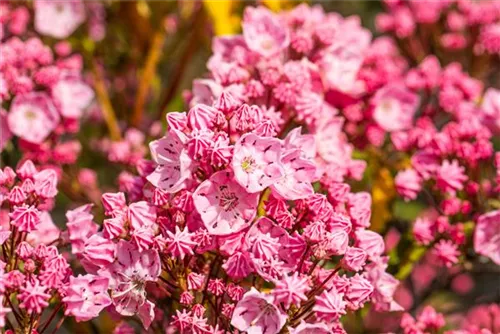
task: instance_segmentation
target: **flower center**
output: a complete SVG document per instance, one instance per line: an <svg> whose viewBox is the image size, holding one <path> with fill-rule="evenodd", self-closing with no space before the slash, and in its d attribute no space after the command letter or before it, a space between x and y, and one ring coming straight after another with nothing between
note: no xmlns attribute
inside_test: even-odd
<svg viewBox="0 0 500 334"><path fill-rule="evenodd" d="M242 169L247 173L250 173L254 171L256 166L255 165L255 159L254 159L251 157L245 157L242 162L241 165Z"/></svg>
<svg viewBox="0 0 500 334"><path fill-rule="evenodd" d="M226 212L234 209L238 204L238 199L235 193L228 190L227 186L221 186L220 189L221 196L220 197L219 204Z"/></svg>
<svg viewBox="0 0 500 334"><path fill-rule="evenodd" d="M64 11L64 5L61 3L59 3L55 5L55 11L60 14L61 13Z"/></svg>
<svg viewBox="0 0 500 334"><path fill-rule="evenodd" d="M27 110L25 113L25 118L28 120L33 120L37 118L37 114L33 111L31 110Z"/></svg>

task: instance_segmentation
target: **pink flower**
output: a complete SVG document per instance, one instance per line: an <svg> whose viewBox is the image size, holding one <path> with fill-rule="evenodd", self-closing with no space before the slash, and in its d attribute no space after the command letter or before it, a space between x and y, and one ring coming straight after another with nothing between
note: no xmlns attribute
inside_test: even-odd
<svg viewBox="0 0 500 334"><path fill-rule="evenodd" d="M34 206L22 205L15 208L9 215L12 219L11 224L15 226L22 232L30 232L36 230L37 226L40 222L40 212Z"/></svg>
<svg viewBox="0 0 500 334"><path fill-rule="evenodd" d="M55 129L59 122L60 118L50 98L44 93L30 93L23 95L19 95L15 97L12 103L7 119L10 130L15 135L27 141L35 144L39 144L45 140L51 132ZM25 130L30 128L30 132Z"/></svg>
<svg viewBox="0 0 500 334"><path fill-rule="evenodd" d="M440 240L435 246L434 244L433 253L439 262L449 268L453 266L454 264L458 263L458 257L460 253L457 248L457 245L450 240Z"/></svg>
<svg viewBox="0 0 500 334"><path fill-rule="evenodd" d="M328 291L329 290L324 290L320 295L316 297L316 302L312 310L315 311L318 318L319 319L329 322L338 320L342 314L346 314L346 309L347 303L343 299L345 294L339 293L334 287Z"/></svg>
<svg viewBox="0 0 500 334"><path fill-rule="evenodd" d="M75 317L77 321L87 321L97 317L104 308L111 304L111 299L107 293L109 281L108 278L89 275L80 275L77 277L70 277L68 286L65 297L61 300L66 304L65 315L70 315Z"/></svg>
<svg viewBox="0 0 500 334"><path fill-rule="evenodd" d="M113 215L116 212L120 212L124 211L126 207L126 203L125 194L121 192L117 193L104 193L101 198L101 200L105 210L105 214L109 216Z"/></svg>
<svg viewBox="0 0 500 334"><path fill-rule="evenodd" d="M196 290L201 289L205 280L205 276L204 275L193 272L189 273L187 279L188 289L191 290Z"/></svg>
<svg viewBox="0 0 500 334"><path fill-rule="evenodd" d="M85 205L77 208L73 210L69 210L66 214L66 217L68 221L66 224L68 230L69 238L72 248L72 253L76 254L80 253L84 251L84 246L85 242L88 238L96 233L98 229L98 225L93 222L93 216L90 212L92 205Z"/></svg>
<svg viewBox="0 0 500 334"><path fill-rule="evenodd" d="M420 217L415 220L413 227L413 235L417 243L421 244L426 245L430 244L435 238L434 224L429 218L425 217Z"/></svg>
<svg viewBox="0 0 500 334"><path fill-rule="evenodd" d="M232 167L234 172L235 180L250 193L260 192L278 179L282 175L282 171L278 163L281 149L281 144L279 140L274 138L263 138L251 133L242 136L235 145L234 149L234 153L232 161Z"/></svg>
<svg viewBox="0 0 500 334"><path fill-rule="evenodd" d="M365 278L359 274L357 274L349 279L349 284L345 297L348 302L349 309L356 310L362 307L369 298L374 290L373 286L370 281Z"/></svg>
<svg viewBox="0 0 500 334"><path fill-rule="evenodd" d="M34 175L34 189L36 194L42 198L52 198L56 196L58 192L57 187L58 180L57 173L52 169L44 169Z"/></svg>
<svg viewBox="0 0 500 334"><path fill-rule="evenodd" d="M418 322L422 323L425 326L426 330L437 331L445 325L445 320L443 314L436 312L436 310L431 306L426 306L418 316L417 318Z"/></svg>
<svg viewBox="0 0 500 334"><path fill-rule="evenodd" d="M314 192L311 182L314 181L316 172L316 165L309 160L302 158L300 150L291 150L283 155L281 158L281 164L283 168L282 176L273 183L272 183L271 187L274 193L287 200L297 200L311 196Z"/></svg>
<svg viewBox="0 0 500 334"><path fill-rule="evenodd" d="M36 230L29 233L27 236L26 240L33 245L44 244L48 245L58 239L59 239L61 233L58 227L54 223L50 214L46 211L42 211L40 214L40 222L37 226Z"/></svg>
<svg viewBox="0 0 500 334"><path fill-rule="evenodd" d="M101 268L110 264L114 262L115 258L116 246L113 242L103 237L99 234L93 234L85 241L82 255L85 260L89 262L89 264L97 266Z"/></svg>
<svg viewBox="0 0 500 334"><path fill-rule="evenodd" d="M221 171L214 174L207 180L200 184L193 194L193 200L196 209L201 216L202 221L209 232L216 235L225 235L237 232L249 225L255 216L259 198L259 194L250 194L234 180L233 174L228 171Z"/></svg>
<svg viewBox="0 0 500 334"><path fill-rule="evenodd" d="M451 163L447 160L444 160L440 167L437 169L436 176L436 184L437 188L443 191L453 195L459 190L463 189L464 183L468 178L465 174L465 168L459 165L458 161L454 159Z"/></svg>
<svg viewBox="0 0 500 334"><path fill-rule="evenodd" d="M141 320L145 328L148 328L152 321L154 316L154 304L150 301L146 299L146 283L156 281L161 272L161 265L159 256L157 251L152 249L141 252L132 244L124 240L120 240L116 249L117 260L112 264L106 268L100 270L98 275L109 278L109 286L111 290L111 297L117 312L125 316L132 316L137 314Z"/></svg>
<svg viewBox="0 0 500 334"><path fill-rule="evenodd" d="M7 115L4 109L0 108L0 152L2 152L4 148L7 144L12 136L12 134L10 129L8 125ZM2 86L1 82L0 81L0 86Z"/></svg>
<svg viewBox="0 0 500 334"><path fill-rule="evenodd" d="M288 47L290 41L288 30L285 25L281 24L277 16L264 7L247 7L244 13L242 27L243 25L243 35L248 48L264 57L268 58L275 55L284 49Z"/></svg>
<svg viewBox="0 0 500 334"><path fill-rule="evenodd" d="M404 84L398 83L390 84L377 91L371 100L371 103L374 107L373 119L374 119L380 127L389 132L407 129L412 125L412 120L418 106L419 102L418 96L404 87Z"/></svg>
<svg viewBox="0 0 500 334"><path fill-rule="evenodd" d="M403 309L394 299L394 295L400 283L397 279L385 271L387 265L383 261L378 263L371 263L365 267L366 271L365 276L374 287L373 293L371 298L376 310L381 311L402 311Z"/></svg>
<svg viewBox="0 0 500 334"><path fill-rule="evenodd" d="M309 284L309 280L307 276L299 276L299 272L295 272L293 275L283 275L282 279L275 282L275 287L272 291L272 296L273 294L275 300L275 304L283 303L287 309L288 309L292 303L299 307L301 302L308 300L305 294L311 290L311 288Z"/></svg>
<svg viewBox="0 0 500 334"><path fill-rule="evenodd" d="M307 323L303 321L295 328L288 327L288 331L289 329L290 334L328 334L332 333L328 326L323 322L311 323Z"/></svg>
<svg viewBox="0 0 500 334"><path fill-rule="evenodd" d="M398 173L395 178L395 182L396 190L405 200L405 201L412 200L416 199L418 194L422 188L422 179L415 170L411 169L407 169Z"/></svg>
<svg viewBox="0 0 500 334"><path fill-rule="evenodd" d="M70 35L84 22L86 17L84 3L79 0L73 0L69 1L63 0L50 1L46 0L35 0L35 30L41 34L56 38L63 39Z"/></svg>
<svg viewBox="0 0 500 334"><path fill-rule="evenodd" d="M94 98L94 91L87 85L76 75L66 73L68 74L63 75L52 88L52 95L56 104L59 108L63 117L74 119L80 119L85 108L87 108Z"/></svg>
<svg viewBox="0 0 500 334"><path fill-rule="evenodd" d="M187 140L186 136L181 132L174 130L170 130L167 136L150 143L150 147L153 158L157 164L155 171L146 178L150 181L153 185L170 193L174 193L184 188L187 180L191 178L191 169L194 165L184 146Z"/></svg>
<svg viewBox="0 0 500 334"><path fill-rule="evenodd" d="M369 230L359 229L355 231L356 241L356 246L364 250L367 254L370 259L374 260L381 256L385 249L385 245L382 236L375 232Z"/></svg>
<svg viewBox="0 0 500 334"><path fill-rule="evenodd" d="M235 252L229 256L229 257L222 266L226 272L229 277L236 279L241 279L246 277L253 272L253 265L248 253L246 252Z"/></svg>
<svg viewBox="0 0 500 334"><path fill-rule="evenodd" d="M281 312L273 303L273 297L260 292L253 287L252 287L237 304L234 310L230 324L240 331L244 331L250 334L278 334L286 321L287 315Z"/></svg>
<svg viewBox="0 0 500 334"><path fill-rule="evenodd" d="M352 271L360 271L363 267L366 261L367 256L366 252L362 249L357 247L348 247L341 261L342 267Z"/></svg>
<svg viewBox="0 0 500 334"><path fill-rule="evenodd" d="M168 245L166 249L172 256L177 257L183 260L186 255L194 255L193 251L197 243L192 240L192 235L185 227L182 232L178 226L175 227L175 233L170 232L172 231L167 231L167 241Z"/></svg>
<svg viewBox="0 0 500 334"><path fill-rule="evenodd" d="M495 264L500 265L500 210L495 210L478 217L474 235L474 249L477 253L490 258Z"/></svg>
<svg viewBox="0 0 500 334"><path fill-rule="evenodd" d="M490 122L492 122L494 126L493 128L498 132L500 132L500 91L493 88L488 88L483 96L482 109L486 119L485 124L490 127Z"/></svg>
<svg viewBox="0 0 500 334"><path fill-rule="evenodd" d="M20 302L19 307L25 309L29 312L37 313L38 314L42 313L42 310L49 305L48 301L51 296L50 294L46 293L47 287L41 286L39 281L37 279L33 279L26 282L26 286L21 289L21 293L17 297Z"/></svg>

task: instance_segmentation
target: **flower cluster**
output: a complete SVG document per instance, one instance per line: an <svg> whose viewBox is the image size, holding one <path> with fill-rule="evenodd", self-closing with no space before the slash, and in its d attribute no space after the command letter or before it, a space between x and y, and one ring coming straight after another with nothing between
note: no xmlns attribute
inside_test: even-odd
<svg viewBox="0 0 500 334"><path fill-rule="evenodd" d="M279 133L289 130L291 124L298 123L303 124L309 133L314 134L317 148L316 159L320 173L325 174L325 182L340 182L345 178L360 179L365 166L364 161L352 159L352 148L342 130L344 119L338 116L337 106L341 106L341 101L349 100L361 94L367 89L363 78L377 75L376 70L362 71L363 63L367 62L366 68L378 67L374 63L380 64L380 71L385 73L388 82L393 71L397 72L404 62L394 60L386 67L376 57L393 58L391 51L384 51L387 45L383 40L372 48L370 44L371 33L360 26L359 17L344 18L335 13L325 13L320 6L312 7L301 5L289 11L276 14L263 7L248 7L245 11L242 25L243 35L217 37L213 42L213 54L207 64L211 78L194 80L191 104L210 103L223 92L229 92L236 100L259 106Z"/></svg>
<svg viewBox="0 0 500 334"><path fill-rule="evenodd" d="M24 16L15 13L22 12L29 16L25 7L10 8L4 3L9 30L3 32L1 40L0 60L0 128L2 132L0 139L0 149L3 150L13 135L19 139L18 144L25 153L25 157L42 163L68 164L74 163L81 149L79 141L63 139L65 134L73 134L79 131L79 123L85 109L93 100L94 92L82 77L83 60L80 55L72 53L71 45L66 41L59 42L54 46L55 52L37 37L23 38L25 29L12 29L19 25ZM42 29L39 25L44 24L52 27L52 21L39 23L36 19L38 29ZM70 15L65 19L75 22ZM46 5L54 7L55 3ZM68 5L60 3L64 8ZM37 13L36 18L43 14ZM64 27L70 26L63 22Z"/></svg>
<svg viewBox="0 0 500 334"><path fill-rule="evenodd" d="M50 212L54 204L54 198L57 194L57 173L52 169L38 170L31 160L26 160L14 171L9 166L0 171L0 206L6 207L0 211L0 244L2 251L0 258L0 326L4 327L8 319L7 314L12 313L18 328L23 328L27 331L44 331L50 324L59 309L64 306L66 315L73 315L79 320L88 320L97 316L101 310L110 304L111 300L106 294L109 283L107 278L88 275L74 277L66 256L55 247L61 240L60 232L52 220ZM47 320L42 321L46 310L49 305L54 307L51 314Z"/></svg>
<svg viewBox="0 0 500 334"><path fill-rule="evenodd" d="M495 1L472 1L468 0L436 1L398 1L384 1L388 12L379 14L376 21L377 27L381 32L390 32L396 37L406 42L406 47L415 55L419 56L423 53L429 53L432 47L424 36L432 34L437 42L436 46L450 52L456 52L469 48L473 49L476 55L489 54L500 54L500 5Z"/></svg>
<svg viewBox="0 0 500 334"><path fill-rule="evenodd" d="M365 193L351 193L347 188L342 192L332 193L326 188L316 192L313 186L318 180L314 136L301 134L300 127L291 131L282 139L278 138L273 123L260 108L239 102L229 93L225 92L211 105L195 104L188 113L169 113L167 118L169 127L166 136L150 144L154 165L143 162L135 183L133 201L127 203L125 193L105 193L102 198L106 216L100 232L86 205L68 213L68 232L73 251L90 274L109 278L110 297L115 310L125 316L138 315L146 328L154 321L154 305L163 302L160 292L148 293L147 287L156 290L164 289L174 303L171 308L163 311L173 326L182 332L194 331L209 332L215 328L230 329L229 324L238 330L259 333L278 333L285 325L298 333L306 330L342 331L339 320L346 312L359 309L369 300L380 310L399 310L400 306L391 298L399 282L385 271L384 242L380 235L367 229L370 224L370 196Z"/></svg>

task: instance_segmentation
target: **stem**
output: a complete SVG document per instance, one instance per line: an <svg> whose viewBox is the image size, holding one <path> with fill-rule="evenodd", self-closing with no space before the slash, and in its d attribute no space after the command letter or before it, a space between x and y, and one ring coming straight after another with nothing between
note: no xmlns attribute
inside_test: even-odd
<svg viewBox="0 0 500 334"><path fill-rule="evenodd" d="M63 316L59 321L56 326L52 332L52 334L56 334L59 329L62 325L65 319L65 316Z"/></svg>
<svg viewBox="0 0 500 334"><path fill-rule="evenodd" d="M23 324L22 323L22 320L19 315L11 301L9 296L5 295L6 299L10 307L13 314L14 314L15 318L19 325Z"/></svg>
<svg viewBox="0 0 500 334"><path fill-rule="evenodd" d="M113 108L104 81L101 71L99 69L97 63L94 58L93 63L93 75L97 97L102 108L103 115L110 134L112 140L116 141L121 139L121 135L120 130L114 109Z"/></svg>
<svg viewBox="0 0 500 334"><path fill-rule="evenodd" d="M58 312L61 308L62 307L62 303L61 302L54 310L47 321L45 322L43 326L38 332L41 334L47 329L49 325L52 321Z"/></svg>
<svg viewBox="0 0 500 334"><path fill-rule="evenodd" d="M328 282L328 281L336 275L341 268L340 265L337 265L336 267L328 277L317 287L310 292L309 293L308 295L311 296L324 287Z"/></svg>
<svg viewBox="0 0 500 334"><path fill-rule="evenodd" d="M166 33L166 29L158 29L153 36L151 46L148 53L136 96L136 101L131 121L133 127L138 127L142 123L143 117L144 107L151 84L153 78L156 72L157 65L158 65L164 44Z"/></svg>
<svg viewBox="0 0 500 334"><path fill-rule="evenodd" d="M34 318L35 314L36 313L32 312L30 318L30 322L29 329L28 333L32 333L32 331L34 324Z"/></svg>
<svg viewBox="0 0 500 334"><path fill-rule="evenodd" d="M190 38L186 47L180 58L178 66L175 66L173 71L171 84L167 87L165 95L160 105L158 112L157 119L163 119L166 113L164 111L174 96L176 92L178 87L181 83L182 75L190 61L191 57L193 56L196 49L199 44L198 41L198 28L204 24L204 21L202 17L199 17L204 13L199 9L194 15L189 28L192 32Z"/></svg>

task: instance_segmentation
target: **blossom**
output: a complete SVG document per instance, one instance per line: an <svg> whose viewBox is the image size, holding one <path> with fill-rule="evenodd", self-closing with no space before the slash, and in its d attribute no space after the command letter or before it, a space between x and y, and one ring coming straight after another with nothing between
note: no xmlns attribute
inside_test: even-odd
<svg viewBox="0 0 500 334"><path fill-rule="evenodd" d="M450 267L457 263L458 263L458 257L460 253L457 248L456 244L455 244L450 240L440 240L435 246L434 244L433 253L436 257L438 261L447 267Z"/></svg>
<svg viewBox="0 0 500 334"><path fill-rule="evenodd" d="M63 75L52 88L52 95L56 104L60 109L61 115L67 118L77 119L81 117L85 108L88 107L94 96L93 90L87 85L76 75L68 73Z"/></svg>
<svg viewBox="0 0 500 334"><path fill-rule="evenodd" d="M68 288L66 290L66 294L62 301L66 304L65 315L72 315L79 321L87 321L97 317L104 308L111 304L111 300L107 293L108 287L108 279L104 277L99 277L91 275L80 275L77 277L70 277Z"/></svg>
<svg viewBox="0 0 500 334"><path fill-rule="evenodd" d="M490 258L496 264L500 265L500 210L495 210L482 215L478 217L474 235L474 248L475 252L482 255Z"/></svg>
<svg viewBox="0 0 500 334"><path fill-rule="evenodd" d="M316 297L316 302L312 310L315 311L319 319L326 321L334 321L338 320L341 315L346 314L346 307L347 303L343 300L344 294L340 293L333 287L330 291L324 290L320 295Z"/></svg>
<svg viewBox="0 0 500 334"><path fill-rule="evenodd" d="M114 306L117 312L125 316L131 316L137 314L141 320L145 328L148 328L153 319L153 314L154 304L150 301L146 299L146 283L156 281L161 272L161 265L159 256L157 251L152 249L139 252L135 246L129 242L120 239L117 245L116 253L117 259L113 264L98 271L99 276L105 277L109 278L109 287L111 291L111 298Z"/></svg>
<svg viewBox="0 0 500 334"><path fill-rule="evenodd" d="M283 302L286 308L289 308L292 303L300 307L300 303L307 300L305 293L311 290L309 285L308 278L303 276L301 278L296 271L293 275L284 275L281 280L276 281L275 287L272 291L272 295L273 295L275 299L275 303L279 303Z"/></svg>
<svg viewBox="0 0 500 334"><path fill-rule="evenodd" d="M36 0L35 3L35 27L36 31L42 34L56 38L62 39L67 37L75 31L84 21L86 17L84 5L82 1L78 0L65 1L61 0L56 1Z"/></svg>
<svg viewBox="0 0 500 334"><path fill-rule="evenodd" d="M275 55L287 47L290 41L289 38L289 33L286 27L280 23L278 17L266 8L262 7L252 8L254 7L249 7L245 10L242 24L243 28L243 34L245 42L249 49L267 58Z"/></svg>
<svg viewBox="0 0 500 334"><path fill-rule="evenodd" d="M314 192L311 183L315 179L316 168L315 164L309 160L302 158L300 150L291 150L283 155L281 158L281 163L284 170L281 177L274 182L271 186L273 191L284 199L295 200L305 198L313 194Z"/></svg>
<svg viewBox="0 0 500 334"><path fill-rule="evenodd" d="M373 260L380 256L383 252L385 248L384 242L382 236L381 236L375 232L368 230L359 229L355 231L356 239L356 246L364 250L370 259L371 258Z"/></svg>
<svg viewBox="0 0 500 334"><path fill-rule="evenodd" d="M15 135L27 141L35 144L39 144L46 139L51 132L55 129L59 122L60 117L51 100L45 93L30 93L16 96L12 102L7 118L10 131ZM30 128L30 132L25 130Z"/></svg>
<svg viewBox="0 0 500 334"><path fill-rule="evenodd" d="M355 310L361 308L366 301L368 300L374 289L370 281L365 278L359 274L357 274L349 279L349 284L345 297L348 302L348 308Z"/></svg>
<svg viewBox="0 0 500 334"><path fill-rule="evenodd" d="M172 254L173 256L178 257L182 260L187 254L193 255L193 248L198 244L192 240L192 235L185 228L182 232L177 225L174 233L167 231L167 237L168 235L167 241L168 245L166 251Z"/></svg>
<svg viewBox="0 0 500 334"><path fill-rule="evenodd" d="M32 281L27 281L26 286L21 288L21 293L17 296L20 302L19 307L25 309L29 312L33 312L38 314L42 313L42 310L49 305L48 301L51 295L46 292L47 287L40 284L40 283L36 278Z"/></svg>
<svg viewBox="0 0 500 334"><path fill-rule="evenodd" d="M251 133L242 136L235 145L232 162L232 166L234 173L235 180L250 193L259 192L277 180L281 176L282 171L278 163L281 149L281 143L275 138L263 138Z"/></svg>
<svg viewBox="0 0 500 334"><path fill-rule="evenodd" d="M34 190L36 194L42 198L52 198L56 196L58 192L57 187L58 180L57 173L52 169L46 169L37 173L33 176L34 182Z"/></svg>
<svg viewBox="0 0 500 334"><path fill-rule="evenodd" d="M116 245L113 242L99 234L94 234L89 237L85 242L83 248L82 257L91 264L99 267L103 267L108 265L114 262L115 258Z"/></svg>
<svg viewBox="0 0 500 334"><path fill-rule="evenodd" d="M421 244L427 245L435 239L434 226L433 222L427 217L420 217L415 220L413 227L413 234L416 241Z"/></svg>
<svg viewBox="0 0 500 334"><path fill-rule="evenodd" d="M481 106L485 117L484 121L486 125L492 127L496 131L500 131L500 90L492 88L488 88L483 97L483 101Z"/></svg>
<svg viewBox="0 0 500 334"><path fill-rule="evenodd" d="M397 303L394 299L394 294L400 283L397 279L385 271L387 265L385 264L386 260L382 260L381 262L375 262L368 265L366 267L365 277L369 280L373 287L372 301L373 301L376 310L385 311L399 311L403 310L402 306Z"/></svg>
<svg viewBox="0 0 500 334"><path fill-rule="evenodd" d="M40 222L37 226L36 230L29 233L26 240L33 245L44 244L50 244L59 238L61 233L59 229L55 224L49 212L43 210L40 214Z"/></svg>
<svg viewBox="0 0 500 334"><path fill-rule="evenodd" d="M253 287L252 287L236 305L231 320L231 325L241 331L254 334L277 334L285 324L287 316L280 311L273 303L273 297L260 292Z"/></svg>
<svg viewBox="0 0 500 334"><path fill-rule="evenodd" d="M408 169L398 172L395 178L395 182L396 190L405 200L412 200L416 199L418 194L422 188L422 180L416 171L412 169Z"/></svg>
<svg viewBox="0 0 500 334"><path fill-rule="evenodd" d="M341 261L343 267L349 270L356 271L360 271L363 267L366 261L367 253L363 249L356 247L348 247Z"/></svg>
<svg viewBox="0 0 500 334"><path fill-rule="evenodd" d="M221 171L214 174L207 180L200 184L193 194L194 205L208 231L212 234L219 235L225 235L237 232L246 227L255 216L258 202L258 194L250 194L234 180L233 174L229 171Z"/></svg>
<svg viewBox="0 0 500 334"><path fill-rule="evenodd" d="M419 103L419 96L405 88L403 84L394 83L388 85L377 91L371 101L374 107L373 117L377 124L385 130L390 132L407 129L412 125L412 120Z"/></svg>
<svg viewBox="0 0 500 334"><path fill-rule="evenodd" d="M465 174L465 168L459 165L458 161L454 160L450 163L448 160L444 160L440 167L437 169L436 176L436 186L441 190L449 193L454 195L457 190L461 190L463 188L463 184L468 178Z"/></svg>
<svg viewBox="0 0 500 334"><path fill-rule="evenodd" d="M289 327L290 334L311 334L315 333L320 334L327 334L331 333L331 331L326 324L322 322L312 323L307 323L303 321L295 328L293 328Z"/></svg>
<svg viewBox="0 0 500 334"><path fill-rule="evenodd" d="M191 176L191 170L193 163L189 157L184 146L187 140L186 136L182 132L174 130L170 130L167 136L150 143L150 147L153 158L157 164L154 172L147 177L148 181L154 185L170 193L174 193L184 188L186 182Z"/></svg>
<svg viewBox="0 0 500 334"><path fill-rule="evenodd" d="M15 208L10 214L11 220L12 218L11 224L15 226L22 232L30 232L36 230L37 226L40 222L40 211L36 209L36 207L23 204L23 205Z"/></svg>

